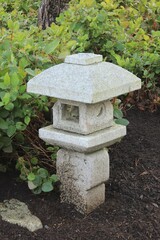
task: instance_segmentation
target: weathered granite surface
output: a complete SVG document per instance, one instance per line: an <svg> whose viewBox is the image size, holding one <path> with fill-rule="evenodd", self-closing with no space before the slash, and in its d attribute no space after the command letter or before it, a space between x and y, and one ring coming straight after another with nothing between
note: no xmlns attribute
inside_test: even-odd
<svg viewBox="0 0 160 240"><path fill-rule="evenodd" d="M100 62L102 62L103 58L102 59L102 55L100 55L92 53L78 53L80 54L75 54L67 56L65 59L65 63L75 64L82 65L88 65Z"/></svg>
<svg viewBox="0 0 160 240"><path fill-rule="evenodd" d="M84 214L88 214L105 201L105 185L104 183L108 180L109 176L109 157L107 149L103 149L99 151L94 152L90 154L79 153L62 149L58 151L57 156L56 168L61 184L60 188L61 192L61 202L71 203L75 205L78 211Z"/></svg>
<svg viewBox="0 0 160 240"><path fill-rule="evenodd" d="M53 127L59 129L65 130L70 132L74 132L86 135L111 126L113 125L113 106L110 101L106 101L94 104L88 104L72 101L63 100L59 100L54 104L53 111Z"/></svg>
<svg viewBox="0 0 160 240"><path fill-rule="evenodd" d="M121 125L114 125L110 127L96 132L88 135L84 135L76 133L69 132L53 128L53 125L51 125L46 127L39 129L39 137L49 144L55 145L68 149L75 151L82 152L91 152L96 151L104 147L107 147L115 143L120 140L120 139L126 135L126 127Z"/></svg>
<svg viewBox="0 0 160 240"><path fill-rule="evenodd" d="M88 190L101 184L106 182L109 178L109 157L107 149L104 148L104 149L88 154L81 153L73 151L71 151L63 149L59 150L57 154L57 160L56 165L57 173L62 184L62 185L66 185L66 189L69 188L73 189L72 188L73 186L79 188L79 190Z"/></svg>
<svg viewBox="0 0 160 240"><path fill-rule="evenodd" d="M82 61L80 57L79 61L76 59L76 64L67 63L63 63L52 67L42 72L32 79L27 83L27 91L33 93L54 97L60 99L64 99L86 103L93 103L100 102L105 100L110 99L119 95L133 91L141 88L141 80L136 76L130 72L114 64L107 62L101 62L90 64L88 66L88 61L94 62L97 58L97 56L93 59L88 60L88 55L86 52L86 65L77 64ZM74 57L68 56L66 61L74 62ZM85 55L83 55L84 60L85 59Z"/></svg>
<svg viewBox="0 0 160 240"><path fill-rule="evenodd" d="M4 202L0 203L0 214L3 220L13 224L18 224L19 226L27 228L29 231L33 232L39 229L43 228L42 224L39 218L33 215L32 214L25 203L20 201L16 199L11 199L9 200L5 200Z"/></svg>

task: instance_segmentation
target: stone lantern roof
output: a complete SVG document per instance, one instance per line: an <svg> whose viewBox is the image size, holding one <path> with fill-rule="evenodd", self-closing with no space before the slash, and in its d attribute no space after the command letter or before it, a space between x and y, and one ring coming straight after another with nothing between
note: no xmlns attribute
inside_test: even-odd
<svg viewBox="0 0 160 240"><path fill-rule="evenodd" d="M136 76L123 68L111 63L102 61L102 56L90 53L80 53L66 57L65 62L61 64L52 67L44 71L36 76L28 82L27 87L27 91L29 92L43 95L57 98L86 103L95 103L103 101L141 88L141 80Z"/></svg>

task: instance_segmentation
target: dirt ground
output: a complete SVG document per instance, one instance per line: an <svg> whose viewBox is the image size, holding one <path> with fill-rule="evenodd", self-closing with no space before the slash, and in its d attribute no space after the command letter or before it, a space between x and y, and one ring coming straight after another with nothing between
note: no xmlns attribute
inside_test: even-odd
<svg viewBox="0 0 160 240"><path fill-rule="evenodd" d="M127 118L130 122L127 136L119 143L110 148L111 172L110 179L106 185L106 199L105 203L92 213L87 216L84 216L75 211L73 206L60 203L59 194L58 190L46 195L35 196L29 191L24 183L16 181L17 177L15 173L10 172L6 174L0 174L0 202L5 199L16 198L27 203L31 211L40 218L43 224L44 228L32 234L27 230L17 226L5 222L0 219L0 240L30 240L34 239L39 240L111 240L119 239L140 240L160 240L160 110L154 113L145 112L135 109L133 109L127 112Z"/></svg>

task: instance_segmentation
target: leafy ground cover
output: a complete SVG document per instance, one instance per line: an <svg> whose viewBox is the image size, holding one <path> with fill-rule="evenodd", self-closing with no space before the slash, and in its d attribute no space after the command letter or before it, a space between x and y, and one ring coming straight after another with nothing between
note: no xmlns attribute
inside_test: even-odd
<svg viewBox="0 0 160 240"><path fill-rule="evenodd" d="M58 187L56 191L48 194L34 195L29 191L26 185L22 182L16 182L17 175L11 171L6 174L0 174L0 202L5 199L16 198L27 203L31 211L42 220L44 228L32 234L27 230L0 220L0 239L7 240L17 240L21 239L26 240L30 239L37 240L76 240L96 240L119 240L150 240L160 240L160 234L160 150L159 146L160 138L160 109L153 113L145 112L135 109L131 109L127 114L127 118L130 122L127 136L119 143L110 149L111 167L111 176L109 181L106 186L106 202L93 212L87 216L83 216L75 211L73 207L66 204L60 204Z"/></svg>

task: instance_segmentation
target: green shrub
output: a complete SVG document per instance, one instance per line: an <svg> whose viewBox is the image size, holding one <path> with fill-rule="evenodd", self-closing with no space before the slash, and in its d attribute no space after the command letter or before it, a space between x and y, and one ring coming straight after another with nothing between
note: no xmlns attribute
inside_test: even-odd
<svg viewBox="0 0 160 240"><path fill-rule="evenodd" d="M64 27L55 26L44 31L37 27L37 13L38 7L37 3L30 0L23 2L19 0L13 1L2 1L0 8L0 89L0 150L9 153L14 150L17 161L17 168L20 172L20 178L28 182L28 186L34 193L47 192L52 190L57 179L55 175L50 175L50 170L55 172L55 153L58 149L54 147L43 147L39 139L36 142L35 137L38 136L36 129L39 123L45 124L45 120L42 115L42 111L48 111L48 106L50 102L47 97L28 94L26 91L26 84L28 80L45 69L57 63L61 62L61 58L70 53L70 50L73 46L74 41L70 40L70 33L66 33L65 39L60 38L61 32L64 31ZM0 171L6 171L5 162L0 165ZM38 122L33 122L38 120Z"/></svg>
<svg viewBox="0 0 160 240"><path fill-rule="evenodd" d="M82 0L77 1L71 1L69 9L62 14L60 16L57 21L61 28L65 26L66 31L71 33L71 38L77 42L75 52L92 52L102 54L107 61L110 61L127 69L137 75L141 78L146 88L153 89L158 86L160 67L159 69L160 61L160 5L159 1L153 0L149 1L145 0L139 1L128 0L128 1L103 0L99 1L91 0L86 1ZM65 33L60 36L65 39Z"/></svg>
<svg viewBox="0 0 160 240"><path fill-rule="evenodd" d="M6 152L12 152L12 143L13 137L19 137L19 133L24 130L29 123L31 118L35 115L37 110L42 110L45 106L47 98L43 97L39 98L38 97L32 98L33 97L26 92L26 83L31 75L32 77L39 72L43 68L41 57L38 53L40 49L40 44L35 43L35 35L38 35L38 29L34 28L30 29L30 31L26 30L22 31L18 28L20 27L18 22L15 22L10 19L7 22L7 28L2 27L1 31L0 58L0 149L2 149ZM45 62L45 58L44 56L43 62ZM50 62L48 58L46 62Z"/></svg>
<svg viewBox="0 0 160 240"><path fill-rule="evenodd" d="M3 11L1 17L1 21L3 21L3 25L7 26L6 23L6 18L10 19L11 16L14 20L16 20L20 23L22 27L28 29L30 25L37 24L37 9L39 8L41 0L34 1L28 0L24 1L18 0L1 0L1 11L3 8ZM6 17L6 13L10 13L7 15Z"/></svg>
<svg viewBox="0 0 160 240"><path fill-rule="evenodd" d="M74 41L69 41L65 44L66 39L61 39L60 37L61 27L54 27L54 30L50 29L43 31L34 25L36 11L32 7L27 16L25 12L28 12L29 7L18 0L18 1L7 2L5 1L0 8L0 21L1 25L0 34L0 149L6 152L12 152L12 148L13 139L19 141L23 141L23 135L22 133L30 122L31 118L37 115L40 111L47 110L48 101L46 97L40 97L26 93L26 84L29 79L47 68L60 61L58 58L61 52L61 56L68 53ZM56 30L57 34L57 38L53 39ZM32 18L29 18L32 12L33 14ZM31 1L26 1L31 5ZM51 37L49 33L53 33Z"/></svg>

